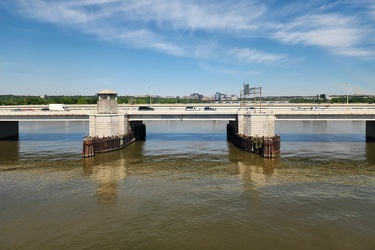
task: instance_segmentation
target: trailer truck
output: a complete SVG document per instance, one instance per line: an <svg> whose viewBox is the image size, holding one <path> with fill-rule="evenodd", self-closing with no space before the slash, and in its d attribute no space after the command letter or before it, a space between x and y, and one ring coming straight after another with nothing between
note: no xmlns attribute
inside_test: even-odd
<svg viewBox="0 0 375 250"><path fill-rule="evenodd" d="M49 110L52 111L69 111L70 109L64 104L49 104Z"/></svg>

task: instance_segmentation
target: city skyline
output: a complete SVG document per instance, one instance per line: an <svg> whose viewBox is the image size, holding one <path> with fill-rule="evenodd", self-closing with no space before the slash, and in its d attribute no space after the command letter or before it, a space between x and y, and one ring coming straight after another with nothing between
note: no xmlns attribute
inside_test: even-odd
<svg viewBox="0 0 375 250"><path fill-rule="evenodd" d="M198 1L192 0L178 1L156 0L152 1L120 0L37 1L5 0L0 6L0 94L29 95L92 95L104 89L111 89L122 95L138 95L183 96L189 93L200 93L205 96L212 96L212 91L238 95L244 83L262 87L264 96L310 96L322 93L333 95L356 94L375 95L375 3L371 1L315 1L307 3L288 1L282 3L253 1Z"/></svg>

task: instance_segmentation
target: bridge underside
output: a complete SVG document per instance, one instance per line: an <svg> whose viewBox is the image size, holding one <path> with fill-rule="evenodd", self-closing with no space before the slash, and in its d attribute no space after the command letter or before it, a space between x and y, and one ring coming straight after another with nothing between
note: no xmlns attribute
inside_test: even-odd
<svg viewBox="0 0 375 250"><path fill-rule="evenodd" d="M190 120L194 121L199 120L223 120L228 121L233 120L233 121L237 119L237 115L229 114L213 114L215 115L209 114L167 114L160 115L154 114L132 114L130 115L129 116L129 121L140 121L138 120L147 121L151 121L160 120L158 121L167 120L179 120L181 121L186 120Z"/></svg>
<svg viewBox="0 0 375 250"><path fill-rule="evenodd" d="M375 115L361 114L350 114L346 115L338 114L324 114L318 113L320 114L302 114L304 115L298 114L275 114L276 120L286 120L307 121L330 121L328 120L337 121L375 121Z"/></svg>
<svg viewBox="0 0 375 250"><path fill-rule="evenodd" d="M18 139L19 137L19 122L17 121L0 121L0 139L7 140L14 139Z"/></svg>
<svg viewBox="0 0 375 250"><path fill-rule="evenodd" d="M375 141L375 121L366 121L366 140L369 141Z"/></svg>

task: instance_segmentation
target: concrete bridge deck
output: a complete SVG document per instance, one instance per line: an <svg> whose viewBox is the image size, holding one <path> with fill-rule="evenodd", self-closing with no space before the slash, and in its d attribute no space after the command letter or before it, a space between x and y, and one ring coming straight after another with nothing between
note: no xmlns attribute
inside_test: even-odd
<svg viewBox="0 0 375 250"><path fill-rule="evenodd" d="M156 106L154 111L139 111L137 106L126 106L119 108L118 114L127 114L130 121L141 120L212 120L235 120L239 113L260 113L260 109L247 109L232 106L224 107L219 107L213 111L207 111L200 107L200 110L186 111L184 107L176 106ZM313 109L309 108L295 108L279 106L277 107L263 107L261 112L275 115L276 120L320 120L324 121L329 120L352 120L375 121L375 107L342 107L332 108L334 107ZM40 108L26 108L20 109L0 108L0 121L83 121L88 120L90 115L96 115L96 106L84 106L76 106L70 111L41 111Z"/></svg>

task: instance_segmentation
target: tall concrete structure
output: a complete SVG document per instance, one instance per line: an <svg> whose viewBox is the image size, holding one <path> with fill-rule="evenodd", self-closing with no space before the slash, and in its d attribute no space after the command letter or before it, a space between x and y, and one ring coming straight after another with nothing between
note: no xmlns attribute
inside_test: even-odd
<svg viewBox="0 0 375 250"><path fill-rule="evenodd" d="M140 121L134 121L130 122L127 114L118 114L117 93L110 90L104 90L96 94L98 98L97 105L97 113L89 116L89 122L90 136L85 137L83 142L82 157L91 157L95 155L95 153L106 152L123 148L136 140L145 140L146 132L146 126Z"/></svg>
<svg viewBox="0 0 375 250"><path fill-rule="evenodd" d="M98 114L117 114L118 108L117 99L117 95L118 93L107 89L97 93L97 110Z"/></svg>
<svg viewBox="0 0 375 250"><path fill-rule="evenodd" d="M127 115L122 114L118 114L117 97L117 93L113 91L107 89L96 94L98 99L97 104L97 114L90 115L89 119L90 135L92 137L97 137L95 136L103 137L127 134L130 130L130 127Z"/></svg>
<svg viewBox="0 0 375 250"><path fill-rule="evenodd" d="M238 130L238 134L246 136L250 136L255 137L255 136L262 137L271 137L275 136L275 116L271 114L259 113L239 113L237 122Z"/></svg>

